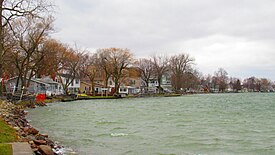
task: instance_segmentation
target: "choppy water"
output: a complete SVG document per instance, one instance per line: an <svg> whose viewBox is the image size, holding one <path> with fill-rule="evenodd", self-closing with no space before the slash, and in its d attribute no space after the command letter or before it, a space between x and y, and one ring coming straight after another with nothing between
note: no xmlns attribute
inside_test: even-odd
<svg viewBox="0 0 275 155"><path fill-rule="evenodd" d="M247 93L249 94L229 94L197 95L167 98L143 98L129 99L107 100L93 100L51 104L46 107L40 107L30 111L28 116L32 125L38 128L43 132L47 133L55 140L60 142L67 147L72 148L80 154L95 155L117 155L136 154L140 155L149 154L163 155L172 154L200 155L241 154L253 155L264 154L275 154L275 94Z"/></svg>

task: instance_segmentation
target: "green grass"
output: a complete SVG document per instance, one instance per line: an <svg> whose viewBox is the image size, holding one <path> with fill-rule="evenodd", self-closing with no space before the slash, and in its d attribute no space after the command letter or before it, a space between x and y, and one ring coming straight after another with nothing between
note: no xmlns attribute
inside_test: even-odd
<svg viewBox="0 0 275 155"><path fill-rule="evenodd" d="M0 155L12 155L12 145L10 144L2 144L4 143L15 142L17 140L16 131L16 130L11 127L7 124L6 123L1 117L0 120Z"/></svg>
<svg viewBox="0 0 275 155"><path fill-rule="evenodd" d="M12 151L12 145L10 144L0 144L0 155L12 155L13 154Z"/></svg>
<svg viewBox="0 0 275 155"><path fill-rule="evenodd" d="M0 143L6 143L13 142L17 140L16 131L15 129L11 127L7 124L6 123L5 121L4 123L4 119L3 121L1 117L0 120Z"/></svg>
<svg viewBox="0 0 275 155"><path fill-rule="evenodd" d="M180 94L166 94L168 95L164 95L164 97L174 97L183 96Z"/></svg>
<svg viewBox="0 0 275 155"><path fill-rule="evenodd" d="M58 98L53 98L51 99L44 99L46 100L43 102L48 103L60 102L62 100Z"/></svg>
<svg viewBox="0 0 275 155"><path fill-rule="evenodd" d="M35 105L35 103L30 101L24 100L20 101L15 105L21 105L19 106L27 107L31 105Z"/></svg>
<svg viewBox="0 0 275 155"><path fill-rule="evenodd" d="M91 98L115 98L117 97L111 96L88 96Z"/></svg>
<svg viewBox="0 0 275 155"><path fill-rule="evenodd" d="M142 96L147 97L175 97L182 96L182 94L174 94L176 93L170 94L165 94L161 93L163 94L145 94Z"/></svg>
<svg viewBox="0 0 275 155"><path fill-rule="evenodd" d="M84 97L77 97L80 98L93 99L115 99L118 97L110 96L86 96Z"/></svg>

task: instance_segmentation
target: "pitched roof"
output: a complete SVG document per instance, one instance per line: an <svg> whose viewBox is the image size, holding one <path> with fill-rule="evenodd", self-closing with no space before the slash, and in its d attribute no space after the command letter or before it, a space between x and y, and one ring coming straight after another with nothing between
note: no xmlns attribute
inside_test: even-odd
<svg viewBox="0 0 275 155"><path fill-rule="evenodd" d="M43 82L34 78L29 79L34 82L39 83L45 85L49 85L49 83ZM18 76L16 76L7 80L5 81L8 81L13 80L18 78Z"/></svg>
<svg viewBox="0 0 275 155"><path fill-rule="evenodd" d="M87 85L92 86L92 83L90 82L85 81L81 81L81 83L83 83ZM96 82L95 87L104 87L104 85L98 84Z"/></svg>

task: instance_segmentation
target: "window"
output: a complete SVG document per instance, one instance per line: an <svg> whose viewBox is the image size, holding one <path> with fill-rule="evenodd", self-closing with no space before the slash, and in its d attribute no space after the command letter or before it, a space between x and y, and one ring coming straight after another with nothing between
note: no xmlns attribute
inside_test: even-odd
<svg viewBox="0 0 275 155"><path fill-rule="evenodd" d="M128 90L125 88L120 88L120 92L126 92Z"/></svg>
<svg viewBox="0 0 275 155"><path fill-rule="evenodd" d="M112 81L109 81L109 85L112 85Z"/></svg>
<svg viewBox="0 0 275 155"><path fill-rule="evenodd" d="M75 84L79 84L79 79L76 79L75 82Z"/></svg>

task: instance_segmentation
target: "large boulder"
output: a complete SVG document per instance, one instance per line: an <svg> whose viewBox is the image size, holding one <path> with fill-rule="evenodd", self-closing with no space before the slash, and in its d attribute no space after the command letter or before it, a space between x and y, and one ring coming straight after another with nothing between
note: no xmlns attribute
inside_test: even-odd
<svg viewBox="0 0 275 155"><path fill-rule="evenodd" d="M38 151L43 155L54 155L54 153L51 148L50 146L45 145L41 145L38 147Z"/></svg>
<svg viewBox="0 0 275 155"><path fill-rule="evenodd" d="M23 130L25 133L35 135L39 133L39 131L32 127L25 127Z"/></svg>
<svg viewBox="0 0 275 155"><path fill-rule="evenodd" d="M44 140L34 140L33 142L37 145L46 145L48 143Z"/></svg>

